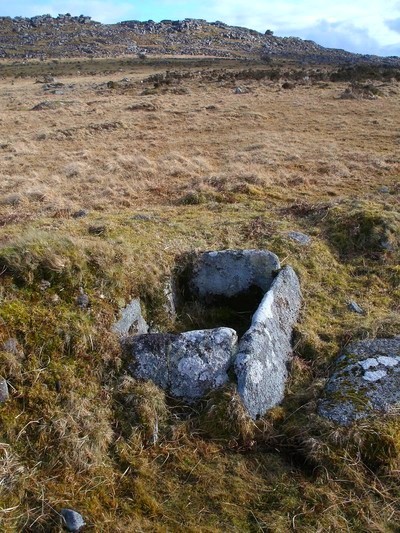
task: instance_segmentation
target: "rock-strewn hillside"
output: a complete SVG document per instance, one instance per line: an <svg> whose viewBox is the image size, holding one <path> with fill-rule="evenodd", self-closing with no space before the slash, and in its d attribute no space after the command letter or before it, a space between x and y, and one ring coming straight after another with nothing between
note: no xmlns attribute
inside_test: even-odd
<svg viewBox="0 0 400 533"><path fill-rule="evenodd" d="M221 57L265 57L301 58L309 61L328 62L379 61L377 56L364 56L339 50L325 48L313 42L293 37L275 37L269 29L264 33L244 28L230 26L220 21L210 23L202 19L186 19L182 21L165 20L158 23L151 20L143 22L133 20L110 25L101 24L84 15L77 17L66 14L54 18L48 15L25 18L0 17L0 58L49 58L91 56L95 57L142 53L147 54L202 55ZM386 58L387 63L399 63L399 58Z"/></svg>

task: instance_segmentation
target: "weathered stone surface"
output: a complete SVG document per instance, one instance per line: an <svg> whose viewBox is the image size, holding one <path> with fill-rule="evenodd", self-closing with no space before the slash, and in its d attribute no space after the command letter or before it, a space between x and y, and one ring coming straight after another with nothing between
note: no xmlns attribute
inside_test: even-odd
<svg viewBox="0 0 400 533"><path fill-rule="evenodd" d="M345 351L337 360L336 367L325 388L324 395L319 404L319 414L341 425L348 425L355 421L377 413L384 413L396 408L400 407L400 336L390 339L380 339L359 341L347 347Z"/></svg>
<svg viewBox="0 0 400 533"><path fill-rule="evenodd" d="M71 532L77 532L81 530L85 524L84 520L81 514L71 509L62 509L60 513L63 519L63 522L67 530Z"/></svg>
<svg viewBox="0 0 400 533"><path fill-rule="evenodd" d="M125 346L132 358L132 362L129 366L129 370L133 376L138 379L151 380L175 397L181 398L189 402L202 397L208 392L225 384L228 380L227 372L232 363L237 347L237 336L235 331L229 328L215 328L217 329L188 331L181 334L155 334L141 335L131 338L126 342Z"/></svg>
<svg viewBox="0 0 400 533"><path fill-rule="evenodd" d="M287 235L292 240L298 243L303 246L307 246L311 244L312 240L312 238L308 235L301 232L294 231L290 231Z"/></svg>
<svg viewBox="0 0 400 533"><path fill-rule="evenodd" d="M355 313L360 314L365 314L364 310L354 301L350 301L349 300L348 305L349 310Z"/></svg>
<svg viewBox="0 0 400 533"><path fill-rule="evenodd" d="M122 337L131 334L146 334L150 328L142 316L140 300L138 299L133 299L125 308L120 311L121 317L112 327L112 331Z"/></svg>
<svg viewBox="0 0 400 533"><path fill-rule="evenodd" d="M229 298L244 293L254 287L258 287L264 294L269 288L273 278L274 272L280 268L279 258L269 251L259 250L225 250L202 253L193 267L193 273L189 285L193 294L202 300L209 301L219 297Z"/></svg>
<svg viewBox="0 0 400 533"><path fill-rule="evenodd" d="M285 385L288 373L287 364L292 354L291 345L292 329L297 320L301 304L301 294L299 281L293 269L288 266L280 271L253 317L251 326L241 339L235 363L235 369L238 381L238 391L251 417L255 419L280 402L283 398Z"/></svg>
<svg viewBox="0 0 400 533"><path fill-rule="evenodd" d="M4 378L0 377L0 404L1 404L7 401L9 394L7 382Z"/></svg>

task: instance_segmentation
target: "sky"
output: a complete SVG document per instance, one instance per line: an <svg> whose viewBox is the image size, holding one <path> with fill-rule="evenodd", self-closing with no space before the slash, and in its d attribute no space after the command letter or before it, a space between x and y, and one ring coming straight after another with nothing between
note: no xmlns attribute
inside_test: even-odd
<svg viewBox="0 0 400 533"><path fill-rule="evenodd" d="M267 29L272 29L277 36L293 36L313 40L324 46L344 49L353 52L386 56L393 55L400 56L400 0L337 0L333 1L313 0L228 0L113 0L56 0L0 0L0 16L32 16L49 13L53 16L67 12L73 15L85 14L102 23L111 23L127 20L153 20L158 21L165 19L203 18L210 22L219 20L231 25L243 26L263 32Z"/></svg>

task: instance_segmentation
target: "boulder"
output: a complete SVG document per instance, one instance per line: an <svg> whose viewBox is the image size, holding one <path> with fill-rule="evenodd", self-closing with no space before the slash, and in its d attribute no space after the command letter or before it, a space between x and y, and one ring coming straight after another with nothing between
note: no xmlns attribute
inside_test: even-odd
<svg viewBox="0 0 400 533"><path fill-rule="evenodd" d="M71 532L77 532L81 530L85 525L84 519L81 514L71 509L61 509L60 513L63 520L63 523L67 530Z"/></svg>
<svg viewBox="0 0 400 533"><path fill-rule="evenodd" d="M189 331L179 334L151 334L132 337L124 344L131 358L128 368L134 378L152 381L175 397L191 402L200 398L210 391L224 385L228 380L227 372L233 361L237 347L237 334L233 329L223 327L214 329Z"/></svg>
<svg viewBox="0 0 400 533"><path fill-rule="evenodd" d="M230 298L247 292L255 287L261 290L264 295L271 285L275 271L279 270L280 266L278 257L271 252L262 250L224 250L208 252L201 254L194 265L189 285L191 291L194 296L207 302L211 302L219 298Z"/></svg>
<svg viewBox="0 0 400 533"><path fill-rule="evenodd" d="M282 269L273 281L269 290L265 295L259 307L253 316L251 326L239 342L238 352L235 363L235 368L238 384L238 391L246 408L254 420L282 401L284 394L285 385L288 374L287 364L292 354L291 343L292 329L298 318L302 299L298 277L292 268L288 266Z"/></svg>
<svg viewBox="0 0 400 533"><path fill-rule="evenodd" d="M386 413L400 406L400 336L390 339L364 340L351 344L337 360L334 371L326 385L323 397L320 401L318 409L320 415L344 426L348 425L355 421L374 414Z"/></svg>
<svg viewBox="0 0 400 533"><path fill-rule="evenodd" d="M142 315L140 300L138 299L133 299L125 308L120 311L120 319L113 325L112 330L113 332L122 337L132 334L143 334L148 333L149 327Z"/></svg>

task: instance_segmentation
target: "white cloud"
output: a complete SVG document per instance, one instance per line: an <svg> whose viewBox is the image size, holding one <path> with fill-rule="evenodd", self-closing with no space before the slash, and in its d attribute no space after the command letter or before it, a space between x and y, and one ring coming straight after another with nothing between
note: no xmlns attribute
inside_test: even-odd
<svg viewBox="0 0 400 533"><path fill-rule="evenodd" d="M294 0L281 1L277 0L271 0L267 2L260 0L254 0L250 5L242 0L210 0L205 3L204 9L207 14L205 18L216 17L223 21L264 31L268 28L274 30L276 35L287 36L291 35L313 40L325 46L347 49L354 52L382 54L387 50L400 55L400 43L397 26L387 24L388 19L396 22L400 14L400 3L395 0L354 0L350 2L346 0L338 0L328 3L317 0L305 0L301 2Z"/></svg>

